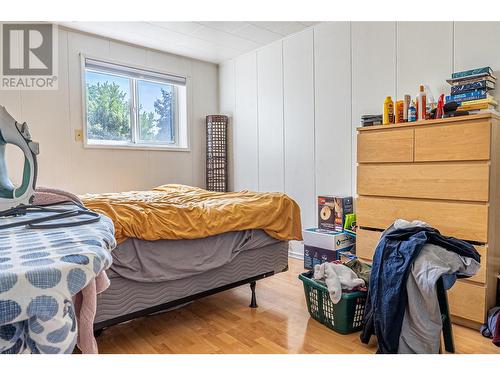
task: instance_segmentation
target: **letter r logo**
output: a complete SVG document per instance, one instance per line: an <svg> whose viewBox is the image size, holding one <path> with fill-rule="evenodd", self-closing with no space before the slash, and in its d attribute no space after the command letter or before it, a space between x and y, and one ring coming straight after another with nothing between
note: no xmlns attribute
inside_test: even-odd
<svg viewBox="0 0 500 375"><path fill-rule="evenodd" d="M2 35L2 57L3 75L14 75L18 76L33 75L41 76L48 75L53 75L53 26L50 24L7 24L3 24Z"/></svg>

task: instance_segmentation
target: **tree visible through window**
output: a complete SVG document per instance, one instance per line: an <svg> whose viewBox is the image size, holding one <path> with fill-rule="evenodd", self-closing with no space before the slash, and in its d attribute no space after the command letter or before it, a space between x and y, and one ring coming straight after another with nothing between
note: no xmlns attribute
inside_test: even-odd
<svg viewBox="0 0 500 375"><path fill-rule="evenodd" d="M173 111L174 97L174 90L172 85L167 85L144 81L138 81L137 83L140 129L140 141L153 141L174 142L174 115Z"/></svg>
<svg viewBox="0 0 500 375"><path fill-rule="evenodd" d="M86 72L87 90L87 119L88 123L87 132L88 139L103 140L107 140L126 141L131 139L130 102L130 89L129 80L125 78L92 72Z"/></svg>
<svg viewBox="0 0 500 375"><path fill-rule="evenodd" d="M114 74L109 68L105 70L91 69L85 69L87 128L87 139L89 143L102 144L129 144L133 145L150 144L176 144L178 135L178 104L179 86L165 82L160 82L138 78L132 74L128 76L124 74ZM181 86L182 92L185 95L185 87Z"/></svg>

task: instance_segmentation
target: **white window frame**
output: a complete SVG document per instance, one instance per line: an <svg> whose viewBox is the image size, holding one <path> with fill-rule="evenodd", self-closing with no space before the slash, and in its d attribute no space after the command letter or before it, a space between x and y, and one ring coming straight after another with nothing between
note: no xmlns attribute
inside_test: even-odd
<svg viewBox="0 0 500 375"><path fill-rule="evenodd" d="M156 150L179 151L190 152L190 131L189 120L190 116L189 109L190 77L163 71L156 69L152 70L147 68L110 60L93 57L80 53L81 61L81 74L83 129L83 136L84 148L111 149L144 150ZM131 131L131 142L127 141L102 140L89 140L87 135L88 121L87 111L86 62L87 59L105 63L153 73L154 74L178 77L185 80L185 90L184 101L185 112L181 117L179 110L178 85L173 85L175 92L174 97L176 110L174 112L174 142L150 141L140 141L138 131L139 114L137 108L137 81L141 80L158 83L166 83L149 78L145 79L132 77L122 74L103 71L96 69L88 69L98 73L114 75L124 77L130 80L130 89L131 103L130 107Z"/></svg>

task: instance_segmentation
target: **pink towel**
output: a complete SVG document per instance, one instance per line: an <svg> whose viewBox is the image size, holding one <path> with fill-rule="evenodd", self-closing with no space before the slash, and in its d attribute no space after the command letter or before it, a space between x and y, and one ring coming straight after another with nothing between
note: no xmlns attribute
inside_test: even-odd
<svg viewBox="0 0 500 375"><path fill-rule="evenodd" d="M97 354L98 350L97 343L94 336L93 327L97 304L97 294L101 293L109 287L110 281L105 272L106 271L102 271L84 288L73 297L73 300L78 327L77 345L83 354ZM77 196L71 193L60 190L48 188L37 188L35 192L35 196L33 204L38 205L47 205L69 201L73 201L81 205L84 205Z"/></svg>
<svg viewBox="0 0 500 375"><path fill-rule="evenodd" d="M77 345L83 354L98 354L98 347L94 336L93 327L97 304L97 294L101 293L109 287L110 281L105 272L104 270L83 289L73 297L74 306L77 319L78 327Z"/></svg>
<svg viewBox="0 0 500 375"><path fill-rule="evenodd" d="M59 203L69 201L73 201L80 205L83 205L82 201L75 195L71 193L64 191L56 189L50 188L38 187L35 191L35 196L33 202L34 205L46 205Z"/></svg>

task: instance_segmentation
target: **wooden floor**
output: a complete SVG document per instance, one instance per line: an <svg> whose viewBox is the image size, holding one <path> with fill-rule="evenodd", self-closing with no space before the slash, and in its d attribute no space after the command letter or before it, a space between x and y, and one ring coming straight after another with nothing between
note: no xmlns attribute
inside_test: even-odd
<svg viewBox="0 0 500 375"><path fill-rule="evenodd" d="M259 306L256 310L248 307L250 300L250 287L244 286L196 301L185 307L173 311L138 319L107 329L98 339L100 353L163 353L167 354L188 353L217 353L221 354L234 353L374 353L376 349L373 338L370 347L360 343L358 333L347 335L337 334L309 317L305 302L302 284L297 278L298 273L303 272L301 261L290 259L290 271L257 282L257 301ZM495 347L490 340L483 337L476 331L455 325L454 332L457 353L493 353L500 354L500 348Z"/></svg>

